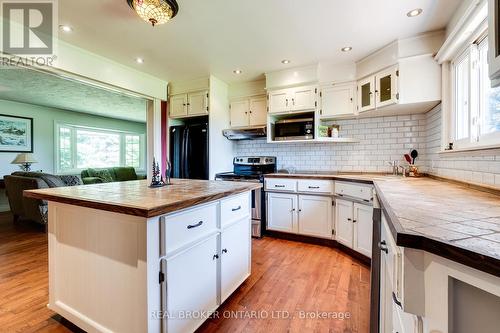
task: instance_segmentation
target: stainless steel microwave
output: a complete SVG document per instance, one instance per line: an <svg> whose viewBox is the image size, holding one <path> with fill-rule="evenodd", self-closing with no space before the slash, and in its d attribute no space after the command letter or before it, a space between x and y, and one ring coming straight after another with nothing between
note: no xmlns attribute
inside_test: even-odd
<svg viewBox="0 0 500 333"><path fill-rule="evenodd" d="M314 118L297 118L295 119L287 119L276 121L275 126L275 140L278 141L301 140L310 140L314 139Z"/></svg>

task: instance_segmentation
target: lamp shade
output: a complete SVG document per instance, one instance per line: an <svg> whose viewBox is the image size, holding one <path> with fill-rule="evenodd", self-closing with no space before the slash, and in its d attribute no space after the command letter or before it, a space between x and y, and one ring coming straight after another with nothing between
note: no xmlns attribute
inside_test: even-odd
<svg viewBox="0 0 500 333"><path fill-rule="evenodd" d="M37 161L33 156L33 154L29 153L21 153L16 156L16 158L10 163L12 164L16 164L37 163Z"/></svg>

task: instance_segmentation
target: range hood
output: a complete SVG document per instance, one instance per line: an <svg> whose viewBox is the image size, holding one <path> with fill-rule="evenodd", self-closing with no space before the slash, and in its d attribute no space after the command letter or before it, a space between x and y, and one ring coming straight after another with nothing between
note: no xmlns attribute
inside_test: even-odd
<svg viewBox="0 0 500 333"><path fill-rule="evenodd" d="M264 138L267 136L267 126L259 126L257 127L246 128L234 129L227 129L222 131L223 135L230 140L251 140L255 139Z"/></svg>

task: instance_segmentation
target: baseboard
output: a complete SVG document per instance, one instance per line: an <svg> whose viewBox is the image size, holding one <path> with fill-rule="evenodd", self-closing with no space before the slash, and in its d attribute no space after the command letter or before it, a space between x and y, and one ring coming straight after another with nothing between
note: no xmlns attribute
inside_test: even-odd
<svg viewBox="0 0 500 333"><path fill-rule="evenodd" d="M263 236L267 236L282 239L317 245L326 246L337 249L347 254L353 258L359 261L363 264L369 266L371 265L371 260L370 258L351 249L336 241L337 240L319 238L315 237L308 236L275 231L270 230L266 230Z"/></svg>

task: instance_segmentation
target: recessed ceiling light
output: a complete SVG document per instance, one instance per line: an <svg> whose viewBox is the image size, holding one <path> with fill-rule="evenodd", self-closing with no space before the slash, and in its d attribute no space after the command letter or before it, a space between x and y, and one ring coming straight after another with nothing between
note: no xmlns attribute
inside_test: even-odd
<svg viewBox="0 0 500 333"><path fill-rule="evenodd" d="M291 61L287 59L285 59L280 62L283 64L289 64Z"/></svg>
<svg viewBox="0 0 500 333"><path fill-rule="evenodd" d="M421 14L424 11L420 8L416 8L418 9L414 9L408 12L407 15L409 17L415 17Z"/></svg>
<svg viewBox="0 0 500 333"><path fill-rule="evenodd" d="M341 51L346 52L353 50L352 49L352 47L343 47L341 50Z"/></svg>
<svg viewBox="0 0 500 333"><path fill-rule="evenodd" d="M139 64L143 64L144 63L144 59L139 57L137 59L136 57L136 62Z"/></svg>
<svg viewBox="0 0 500 333"><path fill-rule="evenodd" d="M242 70L237 69L232 71L234 72L232 73L237 74L242 74Z"/></svg>
<svg viewBox="0 0 500 333"><path fill-rule="evenodd" d="M61 25L59 26L61 30L68 33L73 31L73 28L71 26L65 25Z"/></svg>

